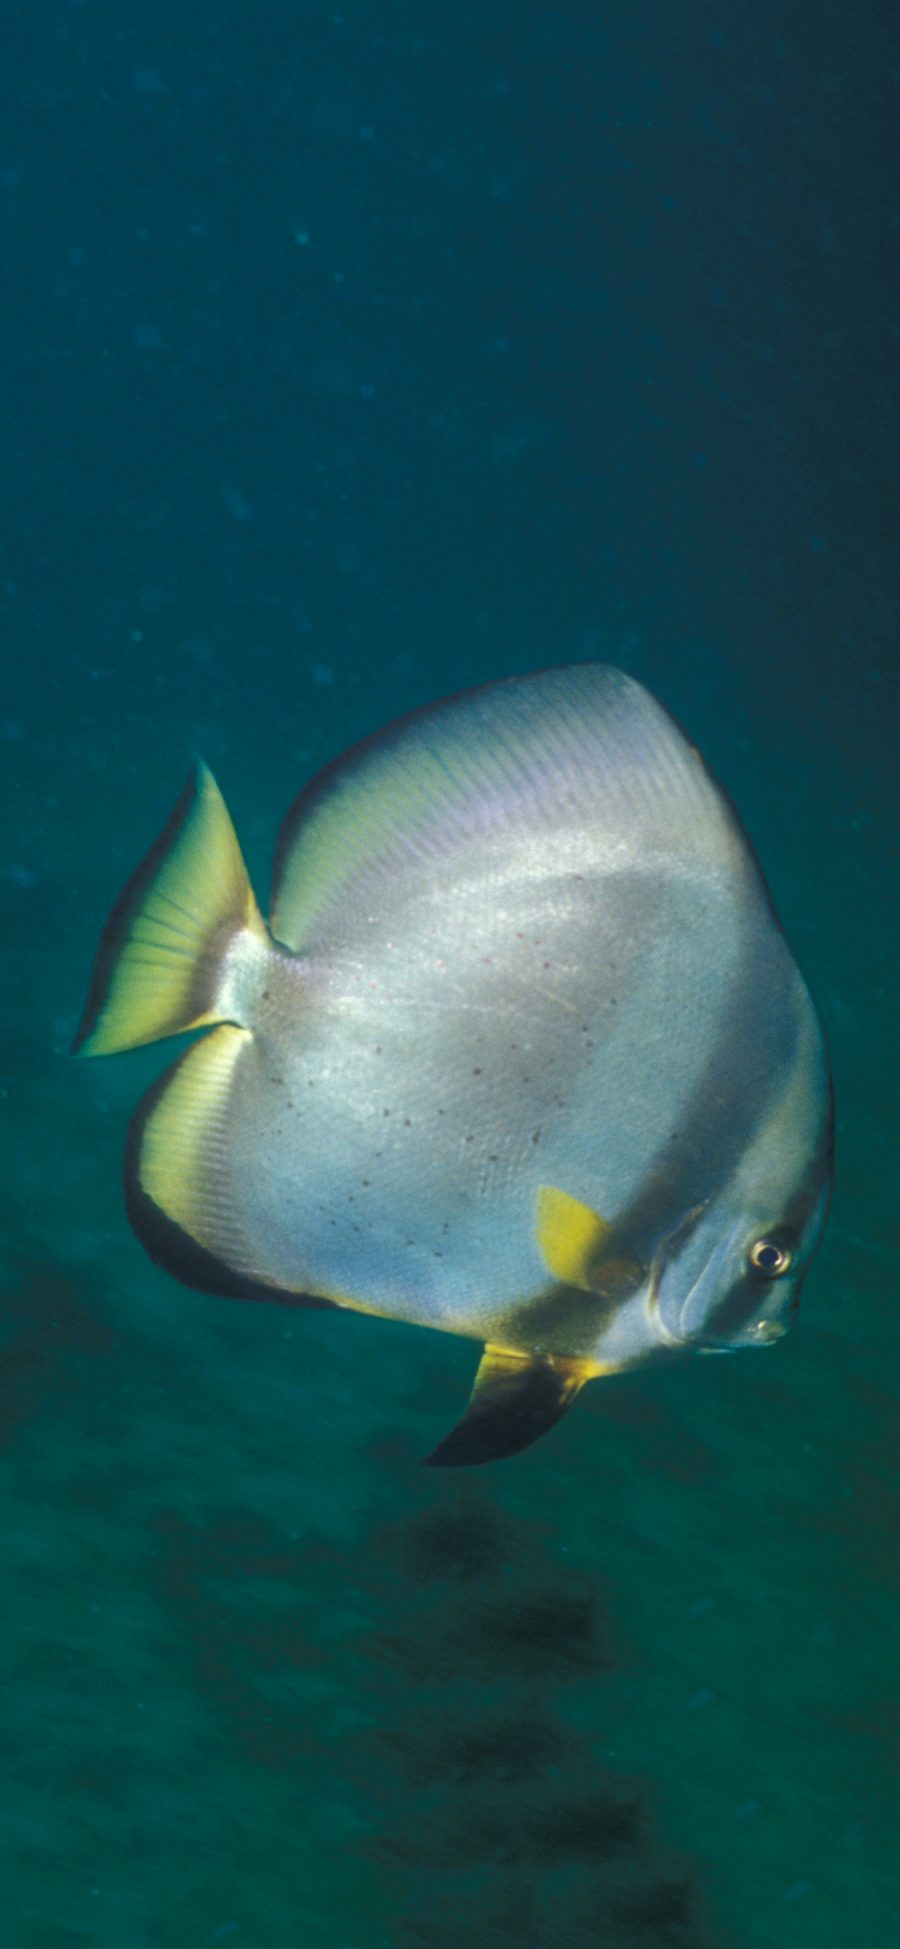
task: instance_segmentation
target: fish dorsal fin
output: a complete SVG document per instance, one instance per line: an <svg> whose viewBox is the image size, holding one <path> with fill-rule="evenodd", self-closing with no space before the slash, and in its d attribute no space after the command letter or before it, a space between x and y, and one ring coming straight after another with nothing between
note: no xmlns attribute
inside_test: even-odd
<svg viewBox="0 0 900 1949"><path fill-rule="evenodd" d="M577 831L583 853L599 834L606 856L621 863L632 857L677 862L688 871L693 860L733 867L749 857L729 807L678 727L640 684L609 665L589 664L547 671L474 689L409 716L350 750L314 779L294 804L282 828L275 863L271 927L280 941L297 952L352 931L356 912L377 912L379 890L415 865L433 871L470 846L507 834Z"/></svg>
<svg viewBox="0 0 900 1949"><path fill-rule="evenodd" d="M541 1186L537 1193L535 1211L535 1230L538 1246L548 1271L559 1284L613 1299L623 1298L633 1291L644 1275L640 1262L621 1249L609 1222L589 1206L557 1187Z"/></svg>
<svg viewBox="0 0 900 1949"><path fill-rule="evenodd" d="M488 1345L483 1353L465 1415L426 1459L427 1465L452 1467L481 1464L511 1456L535 1442L562 1417L586 1380L600 1369L584 1361L517 1353Z"/></svg>

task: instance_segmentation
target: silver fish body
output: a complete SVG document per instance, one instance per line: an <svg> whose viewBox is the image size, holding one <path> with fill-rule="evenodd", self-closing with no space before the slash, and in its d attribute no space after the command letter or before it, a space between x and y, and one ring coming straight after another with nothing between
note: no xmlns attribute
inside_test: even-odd
<svg viewBox="0 0 900 1949"><path fill-rule="evenodd" d="M217 788L203 773L165 849L156 848L110 922L80 1039L91 1053L149 1038L150 992L131 1005L149 955L169 957L192 904L199 918L173 952L184 960L181 1025L220 1024L192 1048L135 1121L129 1173L131 1215L150 1249L184 1275L215 1286L217 1266L236 1289L320 1300L475 1337L492 1356L467 1418L437 1460L478 1460L516 1448L556 1417L583 1379L666 1352L766 1342L782 1331L822 1224L830 1179L831 1084L813 1005L776 922L761 875L732 809L681 732L643 688L619 671L590 664L488 686L419 714L338 762L302 796L281 835L270 929L259 920ZM215 892L199 891L196 860L219 852Z"/></svg>

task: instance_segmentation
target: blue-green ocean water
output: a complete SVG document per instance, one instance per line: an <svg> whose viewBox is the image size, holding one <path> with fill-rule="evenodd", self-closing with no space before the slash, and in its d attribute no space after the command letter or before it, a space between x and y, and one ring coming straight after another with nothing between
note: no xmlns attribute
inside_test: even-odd
<svg viewBox="0 0 900 1949"><path fill-rule="evenodd" d="M818 1949L891 1940L897 1912L896 1422L897 492L896 27L889 6L634 0L413 5L410 0L192 0L6 0L0 128L2 259L2 1102L0 1937L5 1949L244 1949L587 1949ZM621 664L653 688L689 729L739 805L830 1036L838 1099L838 1173L832 1220L793 1336L776 1350L597 1383L548 1439L514 1461L465 1476L416 1466L461 1410L475 1360L468 1344L376 1321L223 1302L182 1289L146 1261L123 1217L119 1164L128 1114L170 1051L79 1065L67 1056L102 918L202 752L221 780L263 897L278 821L304 780L345 745L414 705L488 677L596 656Z"/></svg>

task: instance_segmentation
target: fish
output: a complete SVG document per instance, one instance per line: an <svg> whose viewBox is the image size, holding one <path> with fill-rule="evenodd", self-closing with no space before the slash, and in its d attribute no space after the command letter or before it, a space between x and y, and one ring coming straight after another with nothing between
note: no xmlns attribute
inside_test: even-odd
<svg viewBox="0 0 900 1949"><path fill-rule="evenodd" d="M225 801L208 767L199 762L156 841L114 905L100 941L74 1051L92 1058L201 1030L139 1104L126 1137L126 1214L150 1258L189 1287L226 1296L358 1312L466 1336L483 1348L463 1417L424 1459L449 1468L496 1461L521 1451L559 1422L587 1381L661 1359L774 1344L794 1320L801 1283L824 1227L832 1175L833 1094L823 1033L737 813L687 736L641 682L613 666L586 662L487 683L414 712L351 748L306 785L286 816L276 848L270 918L263 920Z"/></svg>

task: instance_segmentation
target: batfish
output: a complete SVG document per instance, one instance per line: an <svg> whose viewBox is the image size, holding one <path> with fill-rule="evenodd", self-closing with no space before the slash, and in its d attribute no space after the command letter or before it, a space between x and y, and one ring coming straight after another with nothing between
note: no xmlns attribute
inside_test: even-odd
<svg viewBox="0 0 900 1949"><path fill-rule="evenodd" d="M443 1465L480 1463L520 1451L559 1420L585 1382L666 1355L767 1345L785 1333L825 1217L831 1177L832 1105L827 1057L813 1005L777 922L761 873L732 807L679 727L638 682L611 666L585 664L484 685L411 715L350 750L309 783L287 815L277 847L270 921L262 920L224 799L202 763L111 913L99 949L75 1049L97 1056L202 1029L136 1110L127 1143L125 1182L129 1220L152 1258L190 1286L221 1294L348 1309L469 1336L484 1346L467 1412L426 1460Z"/></svg>

